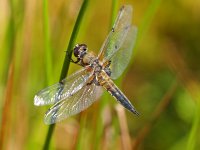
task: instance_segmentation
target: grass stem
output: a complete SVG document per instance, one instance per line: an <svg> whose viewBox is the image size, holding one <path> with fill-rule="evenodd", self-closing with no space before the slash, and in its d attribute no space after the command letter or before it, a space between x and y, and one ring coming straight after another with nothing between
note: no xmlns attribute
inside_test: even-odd
<svg viewBox="0 0 200 150"><path fill-rule="evenodd" d="M47 85L49 85L53 83L52 74L52 53L50 43L49 25L48 9L48 0L43 0L43 12L44 28L44 44L46 45L44 45L46 60L46 73Z"/></svg>
<svg viewBox="0 0 200 150"><path fill-rule="evenodd" d="M84 0L81 7L77 18L73 29L69 43L67 49L67 53L66 53L62 69L59 81L60 81L67 76L68 71L70 63L70 59L68 58L71 58L73 47L75 43L81 23L83 19L82 19L85 13L86 8L88 4L88 0ZM47 134L45 143L43 148L44 150L48 150L49 148L49 146L51 139L55 126L55 124L53 124L49 126L48 132Z"/></svg>

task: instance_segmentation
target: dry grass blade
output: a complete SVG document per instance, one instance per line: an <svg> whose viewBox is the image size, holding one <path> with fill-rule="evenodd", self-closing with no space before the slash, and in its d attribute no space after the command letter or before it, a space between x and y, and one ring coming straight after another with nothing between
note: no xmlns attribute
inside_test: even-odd
<svg viewBox="0 0 200 150"><path fill-rule="evenodd" d="M10 134L9 131L9 125L11 117L10 118L11 112L10 108L11 110L12 98L13 83L14 73L14 65L13 60L12 60L9 67L8 80L5 91L5 99L3 107L2 118L1 124L0 137L0 149L4 149L5 148L6 150L6 145L7 141L6 140L9 134Z"/></svg>
<svg viewBox="0 0 200 150"><path fill-rule="evenodd" d="M126 117L125 110L120 104L117 104L116 109L119 120L121 135L121 139L122 149L126 150L130 150L132 149L131 146L131 139L129 133L128 124L127 126L127 121Z"/></svg>
<svg viewBox="0 0 200 150"><path fill-rule="evenodd" d="M76 37L77 37L80 26L83 19L84 14L88 4L88 0L84 0L82 4L78 15L73 29L72 34L70 38L70 39L67 50L64 61L60 77L60 81L66 77L68 72L70 63L70 59L68 58L71 58L72 54L73 46L75 45ZM43 149L49 149L49 146L50 142L55 126L55 124L51 124L53 125L50 125L48 131L44 145Z"/></svg>

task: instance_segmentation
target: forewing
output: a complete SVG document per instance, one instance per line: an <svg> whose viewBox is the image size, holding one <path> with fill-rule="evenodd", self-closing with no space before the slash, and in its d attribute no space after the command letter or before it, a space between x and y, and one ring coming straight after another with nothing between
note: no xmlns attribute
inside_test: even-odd
<svg viewBox="0 0 200 150"><path fill-rule="evenodd" d="M58 122L62 120L78 113L89 107L95 100L97 100L102 93L102 88L101 86L97 86L94 84L90 84L92 85L86 85L81 89L73 95L57 103L49 109L45 115L44 122L47 124L52 124L56 122Z"/></svg>
<svg viewBox="0 0 200 150"><path fill-rule="evenodd" d="M89 72L84 68L80 70L76 72L67 78L58 83L57 83L42 90L35 95L34 100L34 104L38 106L46 105L49 104L53 104L66 98L74 94L78 91L85 85L87 84L87 81L93 73Z"/></svg>
<svg viewBox="0 0 200 150"><path fill-rule="evenodd" d="M111 59L111 67L110 65L111 71L111 78L113 79L117 79L123 72L127 66L130 60L132 55L133 49L135 43L137 31L137 28L135 26L131 26L129 30L124 42L119 50L115 54Z"/></svg>
<svg viewBox="0 0 200 150"><path fill-rule="evenodd" d="M124 5L120 10L119 12L116 20L113 27L108 36L104 42L100 50L100 52L98 56L99 60L101 60L102 62L103 58L105 61L110 60L110 59L119 49L122 45L127 35L129 29L131 25L132 13L132 7L129 5Z"/></svg>

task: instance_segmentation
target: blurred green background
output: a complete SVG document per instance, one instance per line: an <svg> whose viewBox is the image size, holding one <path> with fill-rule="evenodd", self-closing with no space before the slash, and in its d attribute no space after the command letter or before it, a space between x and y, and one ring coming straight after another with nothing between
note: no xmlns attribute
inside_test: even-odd
<svg viewBox="0 0 200 150"><path fill-rule="evenodd" d="M129 112L123 108L108 94L104 94L102 98L86 110L78 115L71 117L57 124L51 140L50 149L122 149L175 150L186 149L190 150L200 148L200 83L199 85L200 67L200 1L196 0L170 0L166 1L158 0L145 0L141 1L133 0L110 1L102 0L89 1L76 41L79 43L86 43L90 49L97 53L110 29L111 19L111 12L116 12L124 4L130 4L134 7L133 22L138 28L138 36L132 60L128 68L123 75L117 82L122 90L141 114L139 117L134 116ZM70 0L52 1L47 2L48 9L44 4L45 1L33 0L26 1L22 0L1 0L0 3L0 59L0 113L0 149L13 149L17 150L28 149L42 149L47 134L48 126L43 123L43 118L46 111L50 106L39 107L33 106L33 98L36 93L48 85L58 82L64 59L66 50L74 24L82 3L81 0L68 1ZM69 75L81 67L71 64L69 71ZM43 13L47 10L46 17ZM118 4L113 7L114 2Z"/></svg>

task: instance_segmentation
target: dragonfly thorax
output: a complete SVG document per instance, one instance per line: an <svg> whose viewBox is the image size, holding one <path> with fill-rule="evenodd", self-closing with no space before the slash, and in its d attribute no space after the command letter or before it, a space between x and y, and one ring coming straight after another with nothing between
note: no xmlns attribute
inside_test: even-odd
<svg viewBox="0 0 200 150"><path fill-rule="evenodd" d="M86 53L81 59L81 64L82 62L83 66L95 64L94 65L98 64L97 60L96 62L97 59L95 55L91 52L90 53Z"/></svg>
<svg viewBox="0 0 200 150"><path fill-rule="evenodd" d="M94 70L94 74L97 75L103 70L107 73L108 77L109 76L111 75L111 71L109 67L110 66L110 62L109 60L107 64L103 64L100 60L99 62L98 56L97 58L93 52L89 52L89 54L87 51L88 49L86 44L77 44L74 48L74 56L77 57L77 61L74 63L79 63L81 66L86 67L84 66L89 66Z"/></svg>

